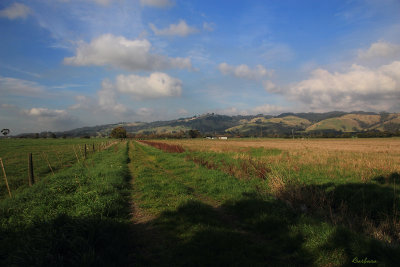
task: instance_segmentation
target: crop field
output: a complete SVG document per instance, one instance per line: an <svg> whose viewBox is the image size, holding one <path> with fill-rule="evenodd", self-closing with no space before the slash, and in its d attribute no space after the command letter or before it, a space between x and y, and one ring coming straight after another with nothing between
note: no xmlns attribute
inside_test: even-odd
<svg viewBox="0 0 400 267"><path fill-rule="evenodd" d="M114 141L102 150L97 148L104 140L95 140L95 150L84 159L76 147L89 142L84 140L1 140L0 149L9 176L12 171L12 161L5 158L23 158L21 166L26 164L28 150L39 155L46 151L55 175L49 169L47 160L43 161L38 181L31 187L26 185L13 191L13 197L9 199L3 178L0 183L3 194L0 204L0 266L42 266L46 264L57 266L275 266L347 266L357 263L367 263L380 266L396 266L400 260L400 195L398 185L400 181L400 139L386 139L312 139L308 140L260 139L206 140L201 139L136 141L132 140ZM65 151L63 160L57 165L57 152ZM25 168L23 181L27 181Z"/></svg>

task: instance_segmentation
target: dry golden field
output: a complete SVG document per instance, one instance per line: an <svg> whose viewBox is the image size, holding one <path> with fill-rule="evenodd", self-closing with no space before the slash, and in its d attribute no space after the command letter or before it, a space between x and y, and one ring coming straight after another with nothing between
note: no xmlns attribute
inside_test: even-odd
<svg viewBox="0 0 400 267"><path fill-rule="evenodd" d="M186 149L192 151L217 152L235 153L237 157L245 157L249 155L248 152L255 148L263 148L264 150L279 149L284 153L264 156L260 155L260 160L264 160L266 164L279 165L287 167L295 171L304 168L321 169L322 173L326 174L328 178L346 178L344 177L338 177L342 173L352 173L358 178L365 181L380 175L388 175L396 172L400 172L400 138L391 138L381 139L376 138L372 139L267 139L241 139L219 140L200 139L184 140L164 140L165 143L182 145Z"/></svg>

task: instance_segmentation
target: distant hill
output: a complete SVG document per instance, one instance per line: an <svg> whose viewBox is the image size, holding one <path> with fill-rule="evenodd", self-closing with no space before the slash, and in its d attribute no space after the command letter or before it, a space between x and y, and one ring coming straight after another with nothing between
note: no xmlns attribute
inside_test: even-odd
<svg viewBox="0 0 400 267"><path fill-rule="evenodd" d="M344 133L387 132L395 133L400 131L400 113L377 113L357 111L353 112L347 112L334 111L325 113L284 113L277 116L263 115L233 116L221 115L210 113L192 117L166 121L157 121L148 123L144 122L139 122L129 123L125 122L89 127L84 127L62 132L55 133L56 137L66 136L71 137L94 136L108 136L113 128L121 126L125 128L129 134L144 135L182 134L192 130L197 130L204 135L219 135L246 136L285 136L294 134L299 135L310 135L321 133L333 133L337 134ZM40 136L49 136L49 133L41 133ZM31 137L36 134L23 134L19 136L29 135Z"/></svg>

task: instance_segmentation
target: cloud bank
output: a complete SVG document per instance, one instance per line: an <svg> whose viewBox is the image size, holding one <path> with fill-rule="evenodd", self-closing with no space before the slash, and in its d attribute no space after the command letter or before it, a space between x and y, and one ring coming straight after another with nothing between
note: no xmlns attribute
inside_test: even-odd
<svg viewBox="0 0 400 267"><path fill-rule="evenodd" d="M117 91L123 93L129 94L136 98L141 99L158 98L180 96L182 91L182 82L178 79L170 76L164 73L156 72L147 77L135 75L121 75L117 76L115 86Z"/></svg>
<svg viewBox="0 0 400 267"><path fill-rule="evenodd" d="M145 39L139 40L141 39L130 40L120 36L115 36L111 34L104 34L88 43L81 41L76 49L76 56L64 58L64 63L68 65L81 66L88 66L92 65L97 66L111 66L131 71L137 71L141 70L150 71L175 68L182 69L191 69L191 62L189 58L171 58L166 56L154 54L151 53L151 43Z"/></svg>
<svg viewBox="0 0 400 267"><path fill-rule="evenodd" d="M30 108L32 109L22 110L21 113L29 118L30 122L34 121L34 122L39 124L43 130L47 129L48 130L65 130L75 126L78 124L79 120L75 117L71 115L65 110L58 109L38 108Z"/></svg>
<svg viewBox="0 0 400 267"><path fill-rule="evenodd" d="M394 61L392 63L375 68L370 68L355 64L352 65L349 71L341 73L337 72L330 72L321 68L314 70L309 78L294 84L288 88L271 89L271 92L283 94L287 96L290 100L298 101L302 103L312 110L367 110L387 110L399 108L400 98L400 61Z"/></svg>
<svg viewBox="0 0 400 267"><path fill-rule="evenodd" d="M395 58L399 58L400 56L400 45L390 43L382 41L378 41L380 42L373 43L367 50L359 50L358 53L358 59L363 60L369 61L372 60L392 60Z"/></svg>

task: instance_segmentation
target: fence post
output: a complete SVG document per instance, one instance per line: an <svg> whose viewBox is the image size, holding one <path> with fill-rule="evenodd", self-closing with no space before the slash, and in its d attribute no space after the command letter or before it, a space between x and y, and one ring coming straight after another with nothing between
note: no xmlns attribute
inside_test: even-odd
<svg viewBox="0 0 400 267"><path fill-rule="evenodd" d="M6 185L10 198L12 198L12 196L9 186L5 170L2 159L1 157L0 160L3 172Z"/></svg>
<svg viewBox="0 0 400 267"><path fill-rule="evenodd" d="M48 159L48 156L43 152L42 151L43 159L45 159L47 161L49 168L51 171L54 176L54 172Z"/></svg>
<svg viewBox="0 0 400 267"><path fill-rule="evenodd" d="M75 145L73 145L73 149L77 159L78 163L80 162L79 159L79 158L75 149Z"/></svg>
<svg viewBox="0 0 400 267"><path fill-rule="evenodd" d="M95 144L93 142L92 147L93 154L95 151Z"/></svg>
<svg viewBox="0 0 400 267"><path fill-rule="evenodd" d="M29 182L29 186L31 186L35 183L34 176L33 166L32 153L29 153L28 156L28 170Z"/></svg>
<svg viewBox="0 0 400 267"><path fill-rule="evenodd" d="M87 146L88 145L84 144L84 157L85 161L87 157Z"/></svg>

